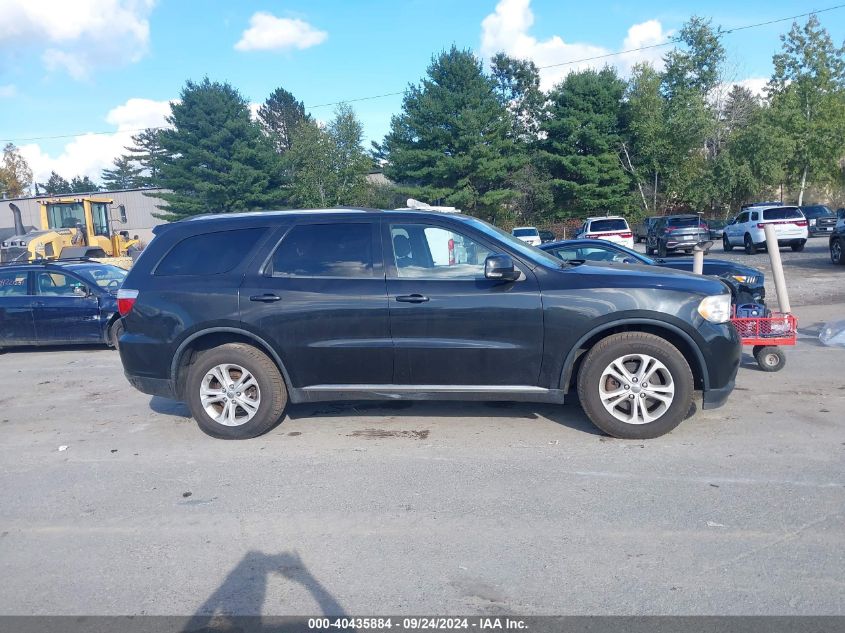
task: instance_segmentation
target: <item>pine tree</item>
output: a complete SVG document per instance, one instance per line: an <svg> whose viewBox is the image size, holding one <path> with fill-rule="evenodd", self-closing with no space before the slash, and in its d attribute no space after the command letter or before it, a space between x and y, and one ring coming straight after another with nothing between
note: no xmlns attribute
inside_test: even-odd
<svg viewBox="0 0 845 633"><path fill-rule="evenodd" d="M258 109L258 118L265 131L270 135L277 150L280 154L285 152L291 148L293 131L303 120L310 121L311 117L306 113L303 103L296 100L292 94L279 86Z"/></svg>
<svg viewBox="0 0 845 633"><path fill-rule="evenodd" d="M560 207L573 214L619 213L627 211L630 205L629 180L619 161L621 103L625 85L612 68L607 67L600 71L588 70L569 74L550 94L550 119L542 125L547 137L541 144L541 157L552 175L556 201Z"/></svg>
<svg viewBox="0 0 845 633"><path fill-rule="evenodd" d="M52 171L48 180L44 183L38 183L36 187L39 190L45 195L52 196L67 194L73 192L69 182L54 171Z"/></svg>
<svg viewBox="0 0 845 633"><path fill-rule="evenodd" d="M142 176L142 168L138 166L131 157L125 155L115 158L112 169L104 169L102 173L102 179L103 185L106 190L116 190L138 188L142 186L141 182Z"/></svg>
<svg viewBox="0 0 845 633"><path fill-rule="evenodd" d="M69 183L69 193L86 193L100 191L100 187L87 176L74 176Z"/></svg>
<svg viewBox="0 0 845 633"><path fill-rule="evenodd" d="M404 96L402 113L393 117L390 130L382 147L388 160L385 171L387 177L400 183L407 194L426 202L454 205L466 212L492 218L504 205L513 200L517 194L508 184L509 174L520 164L511 134L512 127L507 110L498 99L493 81L483 73L481 62L469 50L459 50L455 46L434 58L420 84L410 86Z"/></svg>
<svg viewBox="0 0 845 633"><path fill-rule="evenodd" d="M174 127L162 130L157 134L164 154L160 160L159 185L171 191L156 195L164 200L162 219L173 220L204 213L219 213L270 208L279 205L284 196L281 187L282 172L278 156L258 124L251 119L247 101L230 84L213 82L207 78L198 83L188 81L182 91L179 103L173 103L168 123Z"/></svg>
<svg viewBox="0 0 845 633"><path fill-rule="evenodd" d="M160 164L165 155L165 151L162 146L159 137L160 129L149 128L136 135L132 136L133 145L125 148L128 152L128 158L139 166L141 170L140 174L135 178L135 187L160 187L159 178Z"/></svg>

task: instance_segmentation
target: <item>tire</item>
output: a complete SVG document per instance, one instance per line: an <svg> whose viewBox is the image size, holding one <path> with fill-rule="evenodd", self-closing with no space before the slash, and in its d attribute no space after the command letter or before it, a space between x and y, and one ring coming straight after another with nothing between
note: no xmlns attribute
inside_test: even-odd
<svg viewBox="0 0 845 633"><path fill-rule="evenodd" d="M648 240L646 240L646 246L645 251L647 256L653 256L655 253L654 249L650 246L648 244Z"/></svg>
<svg viewBox="0 0 845 633"><path fill-rule="evenodd" d="M247 439L259 436L268 431L280 421L288 399L287 390L280 370L268 356L255 347L241 343L230 343L202 352L190 367L185 387L185 398L192 414L201 429L210 436L222 439ZM249 373L252 378L247 380L247 388L242 393L229 388L214 376L231 379L234 386L244 375L241 370ZM203 388L213 394L204 404L200 393ZM257 401L257 408L251 411L252 403ZM230 420L228 425L219 420ZM215 417L209 414L209 410L215 412Z"/></svg>
<svg viewBox="0 0 845 633"><path fill-rule="evenodd" d="M753 255L757 253L757 249L751 238L749 234L746 234L744 238L744 247L746 255Z"/></svg>
<svg viewBox="0 0 845 633"><path fill-rule="evenodd" d="M115 350L119 350L119 338L124 333L125 329L122 319L118 318L113 322L109 328L107 337L109 346Z"/></svg>
<svg viewBox="0 0 845 633"><path fill-rule="evenodd" d="M799 240L790 244L791 250L794 252L801 252L804 250L805 244L805 240Z"/></svg>
<svg viewBox="0 0 845 633"><path fill-rule="evenodd" d="M776 372L781 370L786 364L786 357L783 351L778 346L755 346L753 350L754 357L762 371L769 372Z"/></svg>
<svg viewBox="0 0 845 633"><path fill-rule="evenodd" d="M835 265L845 265L845 246L840 238L835 240L831 240L830 245L830 254L831 262Z"/></svg>
<svg viewBox="0 0 845 633"><path fill-rule="evenodd" d="M666 258L667 256L667 251L665 243L658 241L657 250L657 254L658 258Z"/></svg>
<svg viewBox="0 0 845 633"><path fill-rule="evenodd" d="M723 249L724 252L729 252L733 251L733 245L731 245L726 235L723 235L722 239Z"/></svg>
<svg viewBox="0 0 845 633"><path fill-rule="evenodd" d="M693 376L688 363L679 350L666 340L656 335L640 332L626 332L612 335L600 341L587 352L578 375L577 388L582 407L589 418L599 429L612 436L624 439L650 439L666 434L678 426L690 410L694 388ZM649 390L643 391L631 375L643 369L642 360L633 356L644 355L660 365L650 375L659 379L661 392L665 397L670 386L674 390L669 403L649 397ZM620 363L627 373L626 377L612 367L613 362ZM640 415L638 423L621 419L632 415ZM633 405L632 400L646 405L646 416L638 405ZM608 373L613 371L624 380L631 380L625 384ZM653 420L646 419L657 412ZM613 393L618 390L618 396L608 395ZM604 400L610 401L606 407ZM604 399L600 389L605 392Z"/></svg>

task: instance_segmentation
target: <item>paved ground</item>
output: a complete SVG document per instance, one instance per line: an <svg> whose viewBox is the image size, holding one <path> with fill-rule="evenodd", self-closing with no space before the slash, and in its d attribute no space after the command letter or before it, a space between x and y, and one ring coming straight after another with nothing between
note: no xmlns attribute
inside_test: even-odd
<svg viewBox="0 0 845 633"><path fill-rule="evenodd" d="M4 387L0 395L0 614L199 614L221 611L249 614L379 613L558 614L845 614L845 387L842 380L845 350L820 347L814 336L823 321L845 317L845 305L820 299L844 288L845 272L806 265L815 255L816 243L789 267L811 271L804 279L792 281L803 336L780 374L761 373L749 362L740 372L737 390L725 408L698 413L668 436L645 442L618 441L598 434L577 406L406 403L297 406L280 426L257 441L213 441L198 430L181 405L133 391L122 377L118 355L106 349L10 352L0 356ZM814 295L808 288L817 281L828 289Z"/></svg>

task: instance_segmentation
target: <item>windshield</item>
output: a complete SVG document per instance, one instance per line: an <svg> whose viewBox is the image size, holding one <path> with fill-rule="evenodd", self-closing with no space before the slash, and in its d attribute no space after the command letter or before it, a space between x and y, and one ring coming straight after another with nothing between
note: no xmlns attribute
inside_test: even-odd
<svg viewBox="0 0 845 633"><path fill-rule="evenodd" d="M539 235L537 228L517 228L513 230L513 235L517 237L535 236Z"/></svg>
<svg viewBox="0 0 845 633"><path fill-rule="evenodd" d="M595 220L591 221L589 231L591 232L614 231L621 231L628 230L627 222L623 219L603 219L599 220Z"/></svg>
<svg viewBox="0 0 845 633"><path fill-rule="evenodd" d="M506 243L508 247L524 256L533 263L554 268L561 268L562 261L551 254L537 248L519 239L513 235L498 228L484 221L474 218L466 218L464 221L485 234L495 239Z"/></svg>
<svg viewBox="0 0 845 633"><path fill-rule="evenodd" d="M85 215L82 203L59 203L57 204L49 204L47 210L48 228L52 229L73 228L80 224L83 228L86 226Z"/></svg>
<svg viewBox="0 0 845 633"><path fill-rule="evenodd" d="M819 205L810 207L802 208L803 213L806 218L831 217L835 215L828 207Z"/></svg>
<svg viewBox="0 0 845 633"><path fill-rule="evenodd" d="M803 219L803 216L800 210L796 207L781 207L777 208L767 209L763 211L763 220L776 220L799 219Z"/></svg>
<svg viewBox="0 0 845 633"><path fill-rule="evenodd" d="M108 290L115 290L121 286L127 274L127 271L118 267L106 264L98 265L85 264L76 266L67 266L77 274L93 284Z"/></svg>

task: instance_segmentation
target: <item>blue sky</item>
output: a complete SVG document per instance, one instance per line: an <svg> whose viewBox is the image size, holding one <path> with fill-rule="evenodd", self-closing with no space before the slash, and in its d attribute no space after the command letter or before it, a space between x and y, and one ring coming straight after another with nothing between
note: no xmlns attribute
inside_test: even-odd
<svg viewBox="0 0 845 633"><path fill-rule="evenodd" d="M276 86L283 86L309 106L399 91L423 75L433 53L455 44L486 56L499 49L521 57L530 57L541 65L590 57L665 41L694 13L703 14L725 29L781 18L837 4L772 0L688 2L579 2L555 0L246 0L240 2L187 0L0 0L0 139L11 139L22 148L40 178L54 168L68 178L80 172L96 177L128 141L132 128L161 124L169 100L176 98L186 79L208 77L231 82L252 102L261 102ZM771 73L771 55L780 48L779 35L790 27L789 21L724 36L729 55L729 79L758 88ZM380 140L401 104L401 95L351 103L364 124L367 139ZM658 64L667 47L609 58L624 76L634 62L647 60ZM845 8L818 16L838 44L845 38ZM580 63L544 72L544 86L551 85ZM333 107L312 107L311 112L320 119L330 119Z"/></svg>

